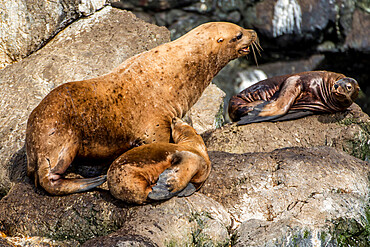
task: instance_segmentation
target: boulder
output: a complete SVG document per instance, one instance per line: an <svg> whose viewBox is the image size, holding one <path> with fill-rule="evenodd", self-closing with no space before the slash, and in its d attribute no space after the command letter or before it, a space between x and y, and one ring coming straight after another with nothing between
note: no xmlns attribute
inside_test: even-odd
<svg viewBox="0 0 370 247"><path fill-rule="evenodd" d="M349 246L365 246L370 239L369 222L369 212L370 164L331 147L321 147L297 148L299 147L279 149L271 152L236 154L215 151L210 153L213 169L201 192L222 204L232 217L237 238L235 246L337 246L341 244L352 244Z"/></svg>
<svg viewBox="0 0 370 247"><path fill-rule="evenodd" d="M157 246L161 247L170 246L191 246L195 243L200 244L197 246L218 246L227 244L230 241L228 231L231 226L231 221L230 216L226 210L220 204L200 193L195 193L193 196L185 198L174 198L162 203L143 206L132 208L131 215L131 219L125 222L124 226L116 232L106 236L90 240L82 245L86 247L93 246L116 246L120 244L125 246L132 242L137 244L136 246Z"/></svg>
<svg viewBox="0 0 370 247"><path fill-rule="evenodd" d="M226 125L212 132L207 132L202 135L209 151L221 151L233 153L260 152L269 152L279 148L294 147L308 147L321 146L325 145L334 147L339 150L343 150L363 160L370 157L370 120L368 115L363 112L357 104L352 104L347 111L330 114L314 115L292 121L272 122L268 122L238 126L235 123Z"/></svg>
<svg viewBox="0 0 370 247"><path fill-rule="evenodd" d="M201 134L207 131L211 131L222 126L224 124L223 109L225 93L214 84L210 84L204 91L202 95L198 101L191 108L186 114L184 118L189 124L191 124L198 134Z"/></svg>
<svg viewBox="0 0 370 247"><path fill-rule="evenodd" d="M84 246L108 246L117 246L112 244L133 242L142 244L147 242L147 246L166 246L170 244L177 246L195 241L202 241L206 243L223 243L229 241L228 229L231 225L230 215L221 205L205 195L197 193L193 196L185 198L176 198L160 203L156 203L140 206L127 205L113 198L107 190L101 189L84 193L61 196L52 196L28 183L17 183L0 202L0 227L9 237L4 238L9 242L17 240L13 236L39 237L45 242L51 239L71 246L75 243L80 244L86 242ZM100 236L107 236L102 238L92 239ZM40 241L40 238L34 239Z"/></svg>
<svg viewBox="0 0 370 247"><path fill-rule="evenodd" d="M335 246L344 241L356 241L360 244L365 244L370 235L368 230L369 200L369 186L370 164L331 147L323 146L306 148L300 147L279 149L271 152L237 154L215 151L209 152L213 167L210 176L200 191L189 197L183 198L176 197L166 201L142 206L127 205L113 198L107 190L99 189L88 192L63 196L52 196L26 182L16 184L0 202L0 229L8 235L5 239L10 242L15 236L40 237L44 242L52 240L72 246L76 243L86 246L135 246L188 246L193 244L199 246L211 246L236 244L236 246L268 246L296 244L310 246L311 243L329 244ZM344 234L348 239L342 240Z"/></svg>
<svg viewBox="0 0 370 247"><path fill-rule="evenodd" d="M353 17L352 26L348 35L346 38L344 46L347 48L349 48L367 53L370 53L370 13L360 9L356 9L353 14Z"/></svg>
<svg viewBox="0 0 370 247"><path fill-rule="evenodd" d="M251 7L246 10L245 26L251 26L257 29L260 34L268 39L275 39L274 45L281 47L302 47L302 43L313 45L322 43L328 35L337 36L337 38L343 40L346 34L350 31L352 18L351 17L355 7L355 1L346 1L338 0L334 1L316 0L293 0L289 1L279 0L264 0ZM333 28L332 23L336 23L337 26Z"/></svg>
<svg viewBox="0 0 370 247"><path fill-rule="evenodd" d="M18 181L24 177L26 160L24 148L24 143L26 123L30 113L47 93L55 87L69 81L81 80L98 76L107 73L131 56L150 49L169 41L169 33L167 29L146 23L127 11L112 8L108 6L95 14L75 22L62 31L43 48L17 63L8 66L0 72L0 132L0 183L0 194L3 194L10 189L12 181Z"/></svg>
<svg viewBox="0 0 370 247"><path fill-rule="evenodd" d="M95 12L100 9L110 1L104 0L95 0L77 1L73 0L61 1L35 0L19 0L15 1L0 1L1 14L0 23L0 38L1 42L0 51L0 69L12 63L19 61L33 52L39 49L61 30L73 21L83 16L87 16Z"/></svg>

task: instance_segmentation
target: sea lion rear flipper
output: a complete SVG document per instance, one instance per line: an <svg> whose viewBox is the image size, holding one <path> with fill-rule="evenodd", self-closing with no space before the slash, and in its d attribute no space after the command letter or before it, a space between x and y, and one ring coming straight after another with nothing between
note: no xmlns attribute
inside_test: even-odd
<svg viewBox="0 0 370 247"><path fill-rule="evenodd" d="M260 122L267 121L273 121L273 120L282 116L284 115L265 116L259 116L259 114L262 110L264 106L270 103L270 101L266 101L254 107L253 111L250 112L246 115L242 117L241 118L237 123L237 125L245 125L247 124Z"/></svg>
<svg viewBox="0 0 370 247"><path fill-rule="evenodd" d="M273 121L271 122L281 121L292 120L300 118L311 115L315 114L314 113L314 112L307 110L302 110L298 111L290 111L286 114L280 117L276 118L270 121Z"/></svg>
<svg viewBox="0 0 370 247"><path fill-rule="evenodd" d="M289 77L285 80L277 98L273 100L264 102L254 107L253 111L249 112L246 116L242 117L240 121L236 124L240 125L265 121L271 121L286 115L296 99L301 92L302 88L301 78L297 75Z"/></svg>
<svg viewBox="0 0 370 247"><path fill-rule="evenodd" d="M180 197L186 197L191 195L196 191L196 187L193 185L195 184L189 183L186 188L181 191L180 192L177 196Z"/></svg>

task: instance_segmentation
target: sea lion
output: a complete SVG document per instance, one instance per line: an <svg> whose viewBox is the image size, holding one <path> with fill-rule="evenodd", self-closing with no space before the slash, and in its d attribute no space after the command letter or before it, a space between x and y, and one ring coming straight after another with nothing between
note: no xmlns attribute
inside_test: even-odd
<svg viewBox="0 0 370 247"><path fill-rule="evenodd" d="M299 118L316 113L331 113L339 111L343 111L351 105L357 97L359 92L359 86L356 80L337 73L325 71L310 71L300 73L273 77L259 82L247 88L238 94L232 97L229 102L228 111L230 118L234 122L238 121L238 125L266 121L280 121Z"/></svg>
<svg viewBox="0 0 370 247"><path fill-rule="evenodd" d="M51 91L31 113L27 123L26 136L26 148L28 163L27 170L28 176L34 176L36 184L40 184L50 194L58 195L84 191L100 185L106 180L106 176L80 179L67 179L62 176L76 158L89 162L93 165L103 163L109 165L117 157L135 146L155 142L169 142L171 121L175 117L182 117L198 99L214 77L229 61L248 54L250 45L258 40L254 30L247 30L232 23L215 22L204 24L192 30L180 38L129 58L110 73L93 79L65 83Z"/></svg>
<svg viewBox="0 0 370 247"><path fill-rule="evenodd" d="M178 118L173 118L171 127L172 131L172 136L174 143L169 143L157 142L136 147L124 153L113 162L108 171L107 178L109 189L112 195L118 199L131 203L140 204L148 201L148 194L150 199L158 200L167 199L176 195L181 196L187 196L192 194L195 190L199 189L209 175L211 168L211 164L204 141L196 132L193 128ZM164 190L160 187L169 187Z"/></svg>

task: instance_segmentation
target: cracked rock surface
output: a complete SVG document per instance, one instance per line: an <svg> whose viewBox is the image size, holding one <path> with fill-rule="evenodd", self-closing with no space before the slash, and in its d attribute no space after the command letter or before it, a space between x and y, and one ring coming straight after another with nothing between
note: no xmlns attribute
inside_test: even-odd
<svg viewBox="0 0 370 247"><path fill-rule="evenodd" d="M222 152L210 152L210 156L213 166L213 171L203 187L201 192L221 203L232 216L239 237L237 246L260 246L280 244L284 245L293 244L292 235L306 235L306 239L302 237L300 244L309 243L316 240L323 244L328 243L319 239L319 235L323 232L328 235L329 230L333 228L335 221L339 219L350 219L365 224L369 200L369 185L370 165L334 148L322 146L323 147L299 148L288 148L262 153L233 154ZM332 233L329 243L335 245L334 233Z"/></svg>

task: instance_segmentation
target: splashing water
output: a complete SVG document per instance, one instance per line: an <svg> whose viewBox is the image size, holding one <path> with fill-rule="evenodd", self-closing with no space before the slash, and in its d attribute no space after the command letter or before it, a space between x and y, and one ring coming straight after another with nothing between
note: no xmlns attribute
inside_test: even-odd
<svg viewBox="0 0 370 247"><path fill-rule="evenodd" d="M296 0L278 0L275 5L274 11L274 15L272 23L273 25L273 36L276 37L281 35L285 33L290 34L294 32L294 26L296 26L299 33L301 30L301 22L302 16L301 9L299 5Z"/></svg>

